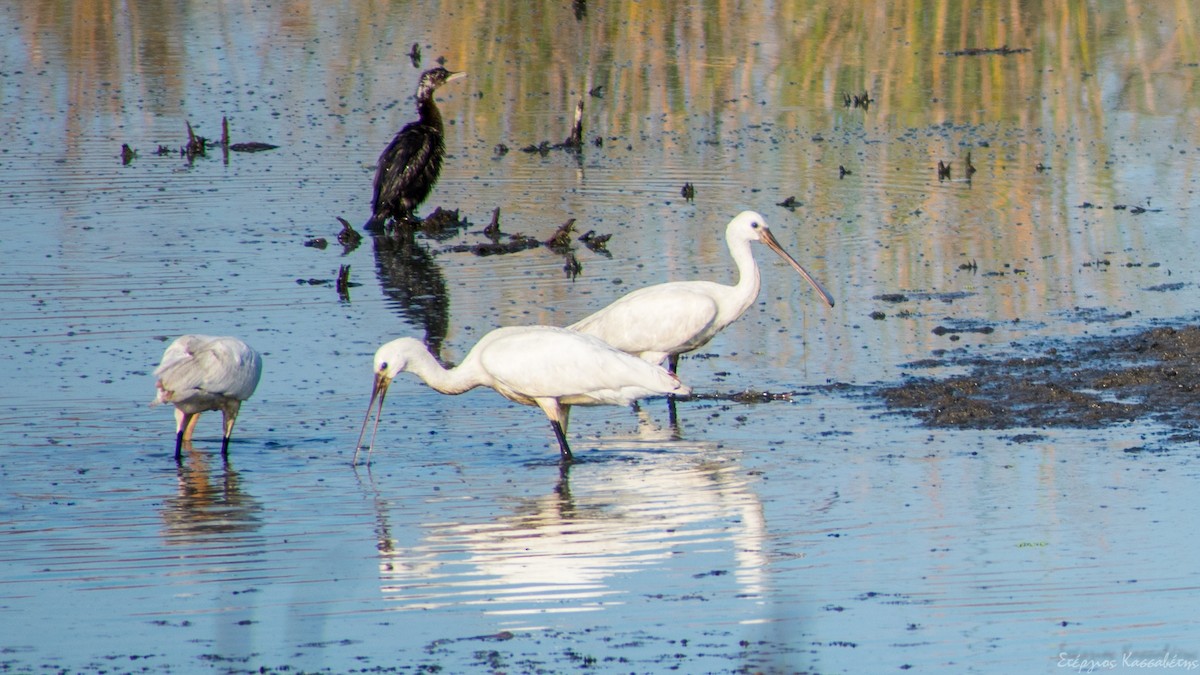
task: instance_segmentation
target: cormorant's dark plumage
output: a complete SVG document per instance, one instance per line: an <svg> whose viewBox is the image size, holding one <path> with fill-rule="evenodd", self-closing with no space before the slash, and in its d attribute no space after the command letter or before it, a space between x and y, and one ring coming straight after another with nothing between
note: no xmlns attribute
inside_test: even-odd
<svg viewBox="0 0 1200 675"><path fill-rule="evenodd" d="M372 231L381 231L390 219L400 221L412 219L414 210L430 193L439 175L444 153L443 124L441 115L434 101L434 92L440 85L465 75L439 67L423 72L417 89L416 102L419 118L400 130L380 156L376 172L372 205L373 215L364 227Z"/></svg>

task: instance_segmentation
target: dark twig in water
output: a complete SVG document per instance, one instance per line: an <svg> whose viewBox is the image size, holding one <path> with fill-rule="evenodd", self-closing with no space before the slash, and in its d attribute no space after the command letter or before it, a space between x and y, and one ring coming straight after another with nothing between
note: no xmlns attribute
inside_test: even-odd
<svg viewBox="0 0 1200 675"><path fill-rule="evenodd" d="M421 49L418 43L414 42L411 47L409 54L410 60L414 68L419 68L421 63Z"/></svg>
<svg viewBox="0 0 1200 675"><path fill-rule="evenodd" d="M571 234L573 231L576 218L571 218L560 225L552 237L544 242L545 245L553 250L564 252L570 249Z"/></svg>
<svg viewBox="0 0 1200 675"><path fill-rule="evenodd" d="M596 234L593 230L589 230L578 239L583 242L590 249L599 253L607 253L606 244L613 234Z"/></svg>
<svg viewBox="0 0 1200 675"><path fill-rule="evenodd" d="M567 251L564 255L565 260L563 269L567 276L572 280L576 279L580 274L582 270L582 266L577 259L573 252Z"/></svg>
<svg viewBox="0 0 1200 675"><path fill-rule="evenodd" d="M528 145L522 148L521 151L530 154L537 153L544 156L548 154L553 147L548 141L543 141L539 144L535 145Z"/></svg>
<svg viewBox="0 0 1200 675"><path fill-rule="evenodd" d="M843 95L843 101L844 107L862 108L865 112L873 101L870 97L868 92L864 91L861 95L845 93Z"/></svg>
<svg viewBox="0 0 1200 675"><path fill-rule="evenodd" d="M793 401L796 397L810 395L810 392L763 392L751 390L746 390L741 392L723 393L719 392L707 393L700 393L694 392L690 395L673 397L678 401L700 400L715 401L728 401L740 403L764 403L778 401Z"/></svg>
<svg viewBox="0 0 1200 675"><path fill-rule="evenodd" d="M262 142L242 142L229 145L229 150L236 152L252 153L270 150L278 148L279 146Z"/></svg>
<svg viewBox="0 0 1200 675"><path fill-rule="evenodd" d="M438 207L420 223L422 232L427 236L437 239L443 239L471 226L470 220L461 217L458 209L445 209Z"/></svg>
<svg viewBox="0 0 1200 675"><path fill-rule="evenodd" d="M584 102L581 98L576 105L574 119L571 132L561 146L566 149L578 151L582 148L583 142L582 138L583 134L583 126L582 122L583 118Z"/></svg>
<svg viewBox="0 0 1200 675"><path fill-rule="evenodd" d="M501 235L499 223L500 211L500 207L495 207L493 211L490 223L483 231L484 235L494 242L498 241Z"/></svg>
<svg viewBox="0 0 1200 675"><path fill-rule="evenodd" d="M185 121L187 126L188 140L186 145L181 149L180 154L187 157L189 163L197 156L205 156L206 153L207 139L196 135L189 121Z"/></svg>
<svg viewBox="0 0 1200 675"><path fill-rule="evenodd" d="M695 189L694 185L689 182L685 182L685 183L681 189L681 195L685 200L689 201L693 201L695 197Z"/></svg>
<svg viewBox="0 0 1200 675"><path fill-rule="evenodd" d="M128 144L122 144L122 147L120 155L123 165L128 165L137 156L137 152L131 148Z"/></svg>
<svg viewBox="0 0 1200 675"><path fill-rule="evenodd" d="M952 57L965 56L994 55L1000 55L1005 56L1022 53L1026 53L1032 51L1028 48L1019 48L1013 49L1006 45L996 48L970 48L956 51L942 52L943 55Z"/></svg>
<svg viewBox="0 0 1200 675"><path fill-rule="evenodd" d="M227 165L229 161L229 154L230 150L229 143L229 136L227 116L222 116L222 133L220 143L222 151L223 160Z"/></svg>
<svg viewBox="0 0 1200 675"><path fill-rule="evenodd" d="M337 237L338 241L344 248L344 253L348 253L356 248L361 243L363 236L355 230L347 220L339 216L337 219L343 226Z"/></svg>
<svg viewBox="0 0 1200 675"><path fill-rule="evenodd" d="M508 241L490 241L473 244L462 244L453 246L446 250L450 252L469 252L477 256L484 257L494 255L500 255L511 254L542 247L544 243L533 237L521 234L510 235Z"/></svg>
<svg viewBox="0 0 1200 675"><path fill-rule="evenodd" d="M552 150L565 150L578 153L583 149L583 118L584 102L581 98L575 108L574 118L571 130L568 136L563 142L554 144L544 141L538 144L532 144L522 147L521 151L530 154L536 153L545 156ZM593 142L598 146L602 145L603 140L598 137Z"/></svg>
<svg viewBox="0 0 1200 675"><path fill-rule="evenodd" d="M349 280L350 270L350 265L343 264L339 266L335 287L340 299L347 302L350 300L349 293L350 284Z"/></svg>
<svg viewBox="0 0 1200 675"><path fill-rule="evenodd" d="M951 164L939 160L937 167L937 174L939 181L947 180L951 178Z"/></svg>

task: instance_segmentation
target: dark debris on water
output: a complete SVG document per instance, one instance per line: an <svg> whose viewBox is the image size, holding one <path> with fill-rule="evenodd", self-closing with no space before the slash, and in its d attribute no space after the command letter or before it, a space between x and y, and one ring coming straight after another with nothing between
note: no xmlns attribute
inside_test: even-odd
<svg viewBox="0 0 1200 675"><path fill-rule="evenodd" d="M1154 420L1170 428L1175 437L1200 436L1200 325L1154 327L1127 335L1083 339L1075 342L1044 344L1027 354L947 359L939 365L969 366L969 373L942 378L913 378L901 384L881 387L876 391L890 409L913 415L930 427L973 429L1095 428L1142 419Z"/></svg>

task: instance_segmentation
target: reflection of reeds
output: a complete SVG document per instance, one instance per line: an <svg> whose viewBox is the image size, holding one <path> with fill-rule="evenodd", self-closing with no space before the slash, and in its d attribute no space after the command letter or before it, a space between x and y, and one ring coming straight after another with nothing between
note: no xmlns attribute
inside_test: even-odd
<svg viewBox="0 0 1200 675"><path fill-rule="evenodd" d="M42 98L44 110L0 111L0 115L66 116L64 142L68 161L90 151L89 121L99 117L162 116L182 128L199 81L228 80L235 96L269 83L272 110L307 110L316 98L345 103L322 144L365 164L395 129L397 104L407 100L417 76L408 56L415 37L428 47L425 57L470 72L470 92L450 93L445 103L451 171L473 172L486 162L522 163L523 155L491 157L493 147L561 137L581 96L594 90L583 121L589 135L621 139L598 149L585 144L583 155L605 158L632 172L682 156L688 168L665 180L673 193L683 180L703 180L703 208L746 197L723 189L719 177L764 189L761 204L770 205L795 194L794 218L812 228L796 235L820 244L831 266L894 270L887 291L945 281L929 271L930 261L979 260L980 270L1030 258L1043 268L1028 278L1027 292L989 297L987 311L1008 318L1022 315L1025 301L1074 276L1075 251L1136 244L1098 227L1078 236L1061 236L1080 189L1113 190L1112 169L1129 114L1166 119L1180 148L1200 145L1192 98L1200 71L1200 25L1192 2L1113 3L910 0L843 3L707 3L703 9L662 0L619 0L591 6L580 19L566 6L476 0L456 9L454 21L442 21L437 6L352 0L333 9L314 0L255 7L230 2L192 12L187 3L22 2L18 38L30 64L54 63L64 69L64 91ZM926 184L938 159L953 160L956 178L968 148L978 169L967 201L957 180L932 189ZM751 127L794 140L793 145L742 149L730 136ZM724 253L719 237L697 232L702 264L722 264ZM547 193L577 187L583 172L558 172L538 185ZM202 71L214 42L226 56L217 75ZM670 257L682 245L654 239L641 249ZM843 95L869 91L870 107L846 109ZM947 55L972 49L993 50L1005 46L1030 52ZM842 251L848 242L887 241L889 245ZM1016 130L1024 136L995 139L996 134ZM42 78L38 86L57 87L55 78Z"/></svg>
<svg viewBox="0 0 1200 675"><path fill-rule="evenodd" d="M1163 93L1152 89L1154 72L1197 61L1197 23L1187 0L1139 6L1112 3L1098 6L1063 0L1038 4L1039 14L1021 11L1025 6L997 0L965 4L953 0L783 5L768 8L721 1L702 11L662 0L614 2L581 21L533 3L476 2L453 22L436 22L437 15L362 0L330 17L312 0L256 10L280 28L280 44L305 44L326 30L344 35L332 54L316 58L330 81L344 81L380 56L380 39L363 39L393 12L404 12L407 20L429 19L430 41L449 62L469 72L479 95L466 116L493 127L489 139L522 120L506 118L495 102L523 101L539 95L568 120L579 94L600 85L606 86L605 106L595 106L609 129L635 129L647 112L663 112L665 126L681 129L684 114L714 115L733 105L749 107L767 100L776 112L798 107L829 111L845 92L871 89L873 115L896 116L898 125L926 123L930 115L967 122L1020 119L1023 107L1005 105L1009 91L1020 90L1051 104L1062 95L1056 70L1095 74L1103 54L1119 79L1129 83L1129 104L1146 111L1157 111ZM124 103L120 97L94 97L96 82L142 83L167 89L151 100L185 99L189 64L180 45L192 31L195 15L171 3L147 5L95 0L73 3L32 3L25 8L30 29L22 31L31 60L39 63L47 52L64 53L72 83L71 109L101 105L118 112ZM1027 54L947 58L946 52L1004 47L1033 50ZM217 26L239 25L244 6L213 6ZM516 37L532 39L530 49L506 47ZM131 100L149 93L144 89L122 93ZM1164 40L1159 37L1163 25L1175 27ZM500 49L511 49L511 59L496 58ZM523 138L544 136L531 128Z"/></svg>

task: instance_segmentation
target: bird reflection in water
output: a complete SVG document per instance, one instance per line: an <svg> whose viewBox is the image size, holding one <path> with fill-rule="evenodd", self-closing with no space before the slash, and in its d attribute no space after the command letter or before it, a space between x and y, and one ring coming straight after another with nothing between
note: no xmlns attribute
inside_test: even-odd
<svg viewBox="0 0 1200 675"><path fill-rule="evenodd" d="M508 617L544 617L546 613L600 611L625 604L648 583L660 594L693 592L695 581L686 573L675 581L658 575L676 567L680 554L692 549L723 550L733 592L721 590L724 597L735 597L745 612L769 612L766 544L767 532L763 509L740 461L726 453L681 450L677 443L670 452L630 452L624 459L562 467L541 496L526 497L489 487L501 508L477 511L462 508L454 520L431 499L429 513L420 524L421 541L394 540L393 527L411 532L411 523L389 523L390 516L412 518L412 500L394 504L382 498L375 499L381 593L397 612L487 604L487 612Z"/></svg>
<svg viewBox="0 0 1200 675"><path fill-rule="evenodd" d="M217 472L210 472L207 454L195 450L190 442L184 442L184 448L188 455L187 462L177 462L177 494L164 500L162 514L166 530L165 537L169 544L187 544L210 543L214 540L227 540L230 535L244 535L258 530L262 524L261 517L262 505L256 498L242 491L238 474L226 460Z"/></svg>
<svg viewBox="0 0 1200 675"><path fill-rule="evenodd" d="M404 320L422 329L424 333L423 342L440 361L440 351L448 331L449 301L445 280L440 269L427 248L416 241L414 231L398 229L392 233L373 236L376 270L383 292L392 301L391 305Z"/></svg>

